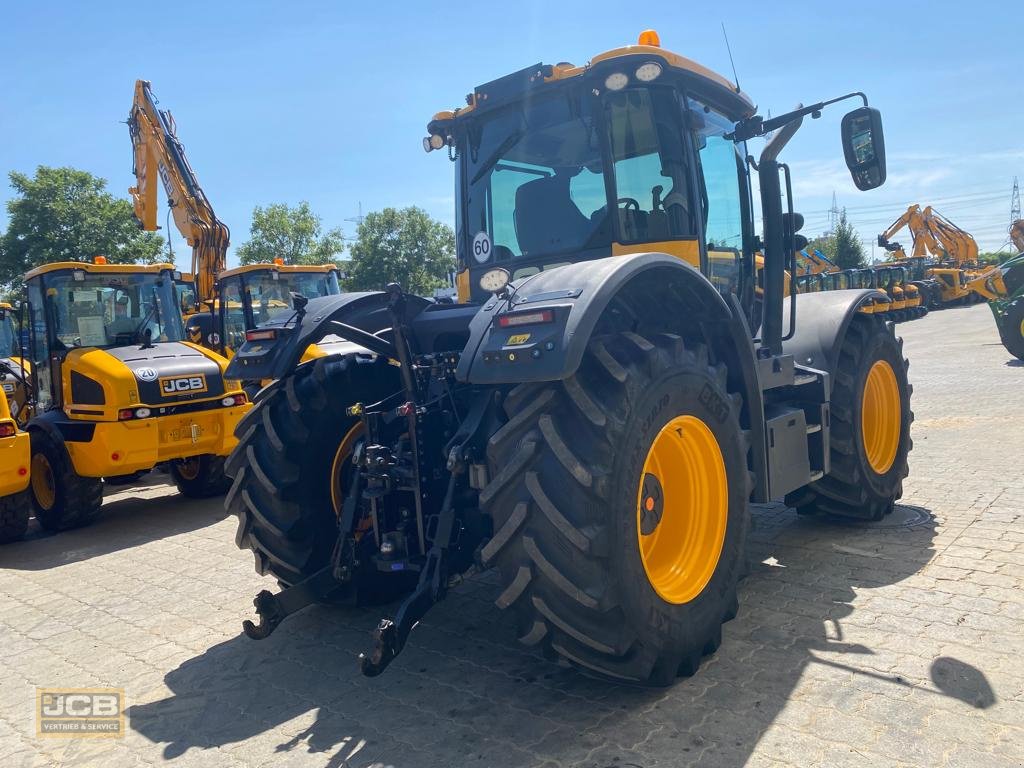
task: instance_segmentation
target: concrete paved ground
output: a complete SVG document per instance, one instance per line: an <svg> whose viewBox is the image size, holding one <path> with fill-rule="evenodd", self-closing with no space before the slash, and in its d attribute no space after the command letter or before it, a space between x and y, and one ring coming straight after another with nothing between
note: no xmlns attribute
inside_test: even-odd
<svg viewBox="0 0 1024 768"><path fill-rule="evenodd" d="M256 591L274 586L254 574L251 555L234 548L235 519L223 517L219 501L183 502L159 475L142 488L108 494L105 517L88 529L49 537L36 530L27 542L0 548L0 766L392 766L585 766L596 768L675 766L963 766L999 768L1024 764L1024 477L1024 371L1001 347L986 306L943 311L902 327L915 388L912 469L903 505L882 524L860 525L801 519L780 506L758 509L752 551L756 564L741 593L741 614L725 628L724 644L696 675L664 690L640 690L588 679L516 645L509 619L493 606L496 586L486 575L461 586L416 629L407 650L384 676L370 680L359 676L355 661L381 611L313 608L289 620L268 641L252 642L239 633ZM34 686L125 688L130 726L125 739L37 739L33 720Z"/></svg>

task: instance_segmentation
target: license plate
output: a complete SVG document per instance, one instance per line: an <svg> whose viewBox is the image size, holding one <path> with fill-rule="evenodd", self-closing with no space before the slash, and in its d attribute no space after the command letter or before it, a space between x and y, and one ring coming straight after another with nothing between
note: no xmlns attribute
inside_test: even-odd
<svg viewBox="0 0 1024 768"><path fill-rule="evenodd" d="M193 443L197 442L203 434L204 430L200 425L195 424L186 423L165 432L165 442L172 442L189 441Z"/></svg>

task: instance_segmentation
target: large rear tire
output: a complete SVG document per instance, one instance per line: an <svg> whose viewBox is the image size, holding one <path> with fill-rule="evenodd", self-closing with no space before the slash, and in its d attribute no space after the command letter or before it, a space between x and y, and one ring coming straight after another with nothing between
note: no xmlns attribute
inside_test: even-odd
<svg viewBox="0 0 1024 768"><path fill-rule="evenodd" d="M714 652L721 641L721 624L736 615L736 584L745 568L744 546L749 523L748 435L740 428L740 396L727 393L725 367L710 365L704 345L685 347L681 337L665 334L649 339L625 332L591 341L578 372L566 381L519 385L504 401L509 421L490 438L488 450L490 481L480 495L481 507L493 517L494 535L480 552L485 565L497 565L504 588L496 603L517 613L520 640L604 676L650 684L668 684L679 674L695 673L703 654Z"/></svg>
<svg viewBox="0 0 1024 768"><path fill-rule="evenodd" d="M338 519L352 465L348 460L361 434L353 433L359 422L345 410L356 402L374 403L400 389L396 368L381 360L353 355L325 357L299 366L295 371L261 391L255 404L235 429L240 442L226 462L226 472L234 480L225 500L226 509L240 518L235 543L254 552L257 573L273 575L284 586L295 584L327 565L338 536ZM401 574L360 573L355 577L356 597L365 602L392 598L396 590L409 588L409 579ZM359 547L369 546L373 536L361 537Z"/></svg>
<svg viewBox="0 0 1024 768"><path fill-rule="evenodd" d="M103 484L100 478L82 477L76 474L64 446L41 429L31 429L31 474L30 489L36 518L44 529L54 532L85 526L93 522L101 512L103 493Z"/></svg>
<svg viewBox="0 0 1024 768"><path fill-rule="evenodd" d="M902 482L909 472L907 456L913 445L909 430L914 417L910 405L912 390L907 378L909 363L902 355L902 339L895 337L883 322L859 315L851 322L841 348L839 363L833 379L830 440L831 471L828 475L806 487L787 495L786 502L802 514L823 513L877 521L890 512L903 491Z"/></svg>
<svg viewBox="0 0 1024 768"><path fill-rule="evenodd" d="M31 496L28 490L23 491L4 497L0 497L0 545L19 540L23 537L27 530L32 508Z"/></svg>

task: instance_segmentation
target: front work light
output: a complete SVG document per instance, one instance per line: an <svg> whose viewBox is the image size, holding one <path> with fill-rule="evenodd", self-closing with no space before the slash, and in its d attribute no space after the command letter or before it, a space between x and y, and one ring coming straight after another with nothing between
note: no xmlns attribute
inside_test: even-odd
<svg viewBox="0 0 1024 768"><path fill-rule="evenodd" d="M618 91L624 88L628 83L628 77L623 73L616 72L609 75L605 81L605 88L611 91Z"/></svg>
<svg viewBox="0 0 1024 768"><path fill-rule="evenodd" d="M659 77L662 72L662 66L656 62L647 62L638 67L635 73L636 78L642 82L650 82Z"/></svg>

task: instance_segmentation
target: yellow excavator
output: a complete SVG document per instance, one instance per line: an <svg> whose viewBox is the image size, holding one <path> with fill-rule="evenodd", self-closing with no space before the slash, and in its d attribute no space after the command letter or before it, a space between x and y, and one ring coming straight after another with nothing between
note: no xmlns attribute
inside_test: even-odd
<svg viewBox="0 0 1024 768"><path fill-rule="evenodd" d="M913 204L882 233L878 237L878 245L892 253L891 264L907 266L916 282L935 281L918 287L925 294L938 294L938 303L931 302L932 308L970 301L974 292L968 286L970 280L977 276L968 273L960 259L971 251L968 244L953 231L955 226L934 212L930 206L922 210L920 204ZM913 242L913 252L908 256L900 244L890 239L905 226L910 231ZM974 259L978 258L976 242L973 249Z"/></svg>
<svg viewBox="0 0 1024 768"><path fill-rule="evenodd" d="M176 124L169 110L160 110L149 81L137 79L128 124L133 148L136 185L129 189L136 218L143 230L157 230L158 178L163 185L176 227L192 248L192 273L182 275L177 284L178 299L182 307L189 339L229 356L244 339L245 332L254 330L270 306L263 304L264 290L251 294L251 287L266 285L276 308L292 307L292 293L301 293L306 299L340 293L337 267L333 265L285 265L282 259L228 270L226 255L230 240L230 228L217 217L190 164L176 132Z"/></svg>

